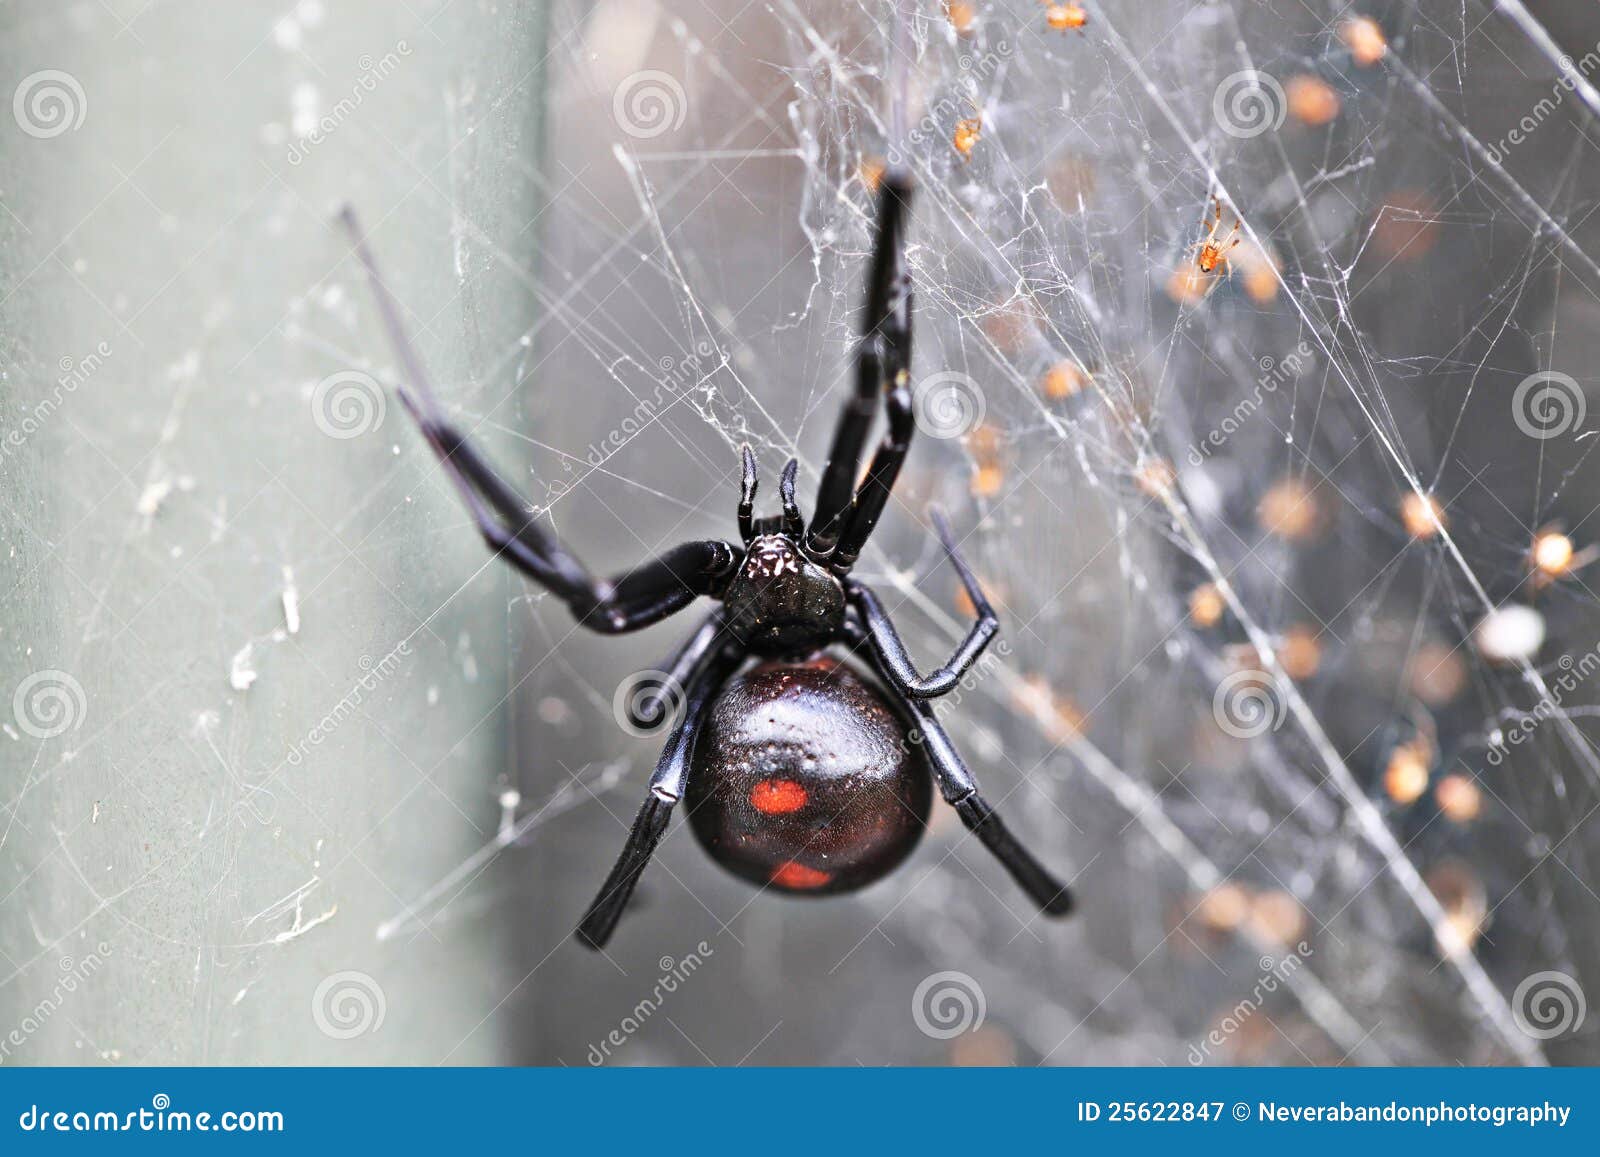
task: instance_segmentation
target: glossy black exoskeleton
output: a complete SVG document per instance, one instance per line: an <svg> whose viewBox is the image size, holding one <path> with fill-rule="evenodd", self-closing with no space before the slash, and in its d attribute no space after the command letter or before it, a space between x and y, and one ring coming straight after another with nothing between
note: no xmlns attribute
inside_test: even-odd
<svg viewBox="0 0 1600 1157"><path fill-rule="evenodd" d="M847 607L845 589L838 578L808 558L798 544L778 533L756 538L723 595L729 631L744 642L752 653L764 656L802 654L836 640L845 620Z"/></svg>
<svg viewBox="0 0 1600 1157"><path fill-rule="evenodd" d="M800 895L824 895L855 890L884 877L910 854L922 835L931 805L931 776L920 746L908 741L908 721L888 703L882 693L840 658L822 655L808 660L765 660L729 680L709 710L693 757L686 799L692 831L712 858L736 875L757 884Z"/></svg>
<svg viewBox="0 0 1600 1157"><path fill-rule="evenodd" d="M931 801L930 777L964 822L1047 915L1065 915L1071 895L1013 836L990 807L932 710L932 700L951 691L993 638L999 623L941 514L933 512L934 525L979 617L951 658L930 676L919 675L877 595L849 574L884 510L911 443L914 426L910 387L911 285L904 249L911 180L896 170L881 179L864 329L856 354L857 383L837 423L809 525L795 500L796 461L788 462L780 483L781 515L756 520L757 462L745 447L738 517L742 548L719 540L690 541L611 579L598 579L549 531L442 412L351 212L344 216L410 387L399 396L456 487L489 547L565 602L583 627L612 635L652 625L705 595L721 603L671 659L660 683L629 710L638 725L669 717L672 727L623 851L576 931L580 941L598 949L609 939L679 800L689 799L691 828L716 862L752 883L792 893L819 895L854 890L882 877L911 853L923 829ZM881 398L887 426L863 476L859 470ZM828 649L847 648L872 669L872 681Z"/></svg>

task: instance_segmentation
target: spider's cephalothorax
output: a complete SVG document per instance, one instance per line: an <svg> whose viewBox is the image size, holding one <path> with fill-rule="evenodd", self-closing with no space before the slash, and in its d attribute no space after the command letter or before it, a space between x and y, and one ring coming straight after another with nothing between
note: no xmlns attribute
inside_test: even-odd
<svg viewBox="0 0 1600 1157"><path fill-rule="evenodd" d="M1214 215L1209 217L1210 225L1206 235L1195 245L1194 252L1197 267L1204 274L1213 274L1220 268L1231 272L1228 256L1243 240L1239 235L1242 225L1236 215L1234 226L1230 234L1219 240L1218 235L1224 219L1223 205L1220 197L1213 197Z"/></svg>
<svg viewBox="0 0 1600 1157"><path fill-rule="evenodd" d="M743 467L738 522L747 552L720 596L725 604L728 631L757 655L803 655L837 640L847 611L845 588L839 578L807 552L804 521L795 499L794 488L798 463L791 458L780 479L783 516L755 521L752 514L758 484L755 457L747 445L742 451Z"/></svg>
<svg viewBox="0 0 1600 1157"><path fill-rule="evenodd" d="M838 578L807 558L800 544L782 534L759 535L751 544L744 559L722 596L727 608L728 630L758 655L785 655L802 653L824 646L837 638L846 614L845 590Z"/></svg>
<svg viewBox="0 0 1600 1157"><path fill-rule="evenodd" d="M886 506L911 442L914 425L910 388L911 284L904 251L911 182L903 171L890 171L880 180L877 227L855 385L837 424L808 525L795 498L796 462L791 460L780 479L781 515L756 520L757 461L745 447L738 521L743 550L716 539L686 542L610 580L598 579L551 533L442 412L350 211L344 217L411 388L399 392L491 549L564 601L583 627L610 635L650 626L705 595L721 602L669 661L659 687L629 709L636 724L672 717L668 738L620 857L577 929L579 940L597 949L610 938L678 803L687 798L692 828L713 859L736 875L780 891L817 895L858 889L890 872L915 847L929 811L931 776L946 801L1046 915L1065 915L1071 895L1012 835L985 799L932 709L932 700L951 691L992 640L999 624L942 514L932 512L937 533L979 617L953 655L931 675L920 676L876 594L849 574ZM860 468L880 401L888 421L864 474ZM871 682L830 648L853 651L877 678ZM763 660L741 673L752 654Z"/></svg>

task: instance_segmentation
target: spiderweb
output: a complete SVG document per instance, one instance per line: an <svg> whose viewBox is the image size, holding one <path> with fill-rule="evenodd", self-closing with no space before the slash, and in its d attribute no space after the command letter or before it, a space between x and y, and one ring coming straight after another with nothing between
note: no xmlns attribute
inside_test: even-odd
<svg viewBox="0 0 1600 1157"><path fill-rule="evenodd" d="M1596 1063L1600 758L1589 738L1600 697L1590 385L1600 286L1591 142L1600 126L1600 19L1553 2L1085 3L1018 1L883 2L418 3L346 9L301 0L292 17L251 7L204 79L263 100L238 111L165 86L147 114L156 138L64 136L52 166L72 141L119 164L40 169L61 220L24 212L39 270L14 399L38 416L60 349L81 359L101 331L53 320L64 291L109 303L120 406L69 405L5 469L71 467L54 520L16 501L3 514L33 553L12 597L61 630L54 650L14 635L8 694L48 665L70 692L31 682L0 745L24 757L0 827L12 887L0 898L0 1007L22 1016L70 975L84 987L17 1057L455 1062L501 1058L552 1064ZM625 700L694 624L694 612L621 640L581 633L562 604L486 556L455 495L387 389L399 376L328 206L358 205L446 409L595 571L614 572L690 537L732 537L740 445L760 456L765 510L792 455L807 510L851 372L878 176L894 160L914 174L917 442L862 564L924 670L951 650L971 618L925 516L940 503L1002 616L1001 638L940 713L995 806L1081 899L1071 921L1043 921L945 807L911 862L862 894L813 905L760 894L717 870L678 822L605 956L574 947L569 934L624 840L663 737L623 728ZM183 34L181 6L131 5L115 19L80 10L88 44L155 48ZM66 59L101 119L113 66ZM227 193L168 214L198 172ZM14 51L31 61L55 32L38 27ZM113 282L95 260L136 252ZM217 139L259 151L240 166ZM109 966L78 976L100 942Z"/></svg>
<svg viewBox="0 0 1600 1157"><path fill-rule="evenodd" d="M696 365L648 430L606 457L601 471L667 478L690 446L711 485L683 496L685 516L726 518L734 446L752 441L770 473L791 452L814 479L845 376L870 236L871 189L886 156L902 155L919 182L913 241L920 441L862 573L883 588L930 658L958 638L964 616L920 516L930 499L958 510L966 547L1004 605L1006 655L981 670L954 711L956 735L1046 857L1072 866L1086 912L1073 926L1046 929L948 824L934 834L935 852L861 900L863 928L837 952L791 930L812 917L743 913L731 926L744 948L856 1026L842 1037L794 1030L798 999L766 1056L837 1062L928 1057L1070 1061L1469 1062L1594 1058L1574 1017L1550 1034L1550 1001L1576 1015L1596 934L1590 856L1600 767L1586 733L1593 597L1582 570L1530 575L1534 536L1558 520L1581 549L1591 483L1577 335L1597 284L1582 188L1597 110L1586 61L1521 5L1093 5L1084 31L1055 31L1035 3L918 10L911 30L905 134L889 123L897 68L888 6L776 4L770 13L664 23L645 73L610 79L621 139L613 157L637 217L626 282L582 327L618 411L661 385L651 363ZM900 1007L941 969L962 974L942 994L988 1027L931 1049ZM1226 278L1195 268L1213 195L1222 199L1220 242L1241 226ZM679 1060L724 1059L682 1020L661 1046ZM743 905L687 865L719 923ZM966 158L954 144L964 122L979 134ZM1548 707L1512 746L1505 731ZM555 247L555 269L583 267Z"/></svg>

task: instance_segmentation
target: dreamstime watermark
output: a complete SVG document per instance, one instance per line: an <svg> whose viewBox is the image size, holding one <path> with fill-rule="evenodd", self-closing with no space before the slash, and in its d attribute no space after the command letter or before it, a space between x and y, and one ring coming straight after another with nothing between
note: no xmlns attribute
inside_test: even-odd
<svg viewBox="0 0 1600 1157"><path fill-rule="evenodd" d="M930 437L945 440L963 437L982 423L986 410L984 393L972 378L957 371L942 371L921 379L913 388L913 416L917 430Z"/></svg>
<svg viewBox="0 0 1600 1157"><path fill-rule="evenodd" d="M612 1056L613 1050L622 1048L653 1016L663 1005L667 997L674 993L714 954L714 949L703 939L681 960L665 955L658 962L660 973L650 993L637 1002L630 1011L600 1042L589 1046L586 1057L590 1066L599 1066Z"/></svg>
<svg viewBox="0 0 1600 1157"><path fill-rule="evenodd" d="M682 127L687 115L687 96L681 83L671 74L658 70L641 70L633 73L623 79L613 93L612 110L615 121L626 134L637 139L652 139Z"/></svg>
<svg viewBox="0 0 1600 1157"><path fill-rule="evenodd" d="M23 1046L46 1025L49 1021L104 963L112 954L112 946L102 940L85 956L76 959L65 955L57 961L61 974L56 980L50 992L36 1003L0 1040L0 1065L10 1058L14 1050Z"/></svg>
<svg viewBox="0 0 1600 1157"><path fill-rule="evenodd" d="M936 722L945 714L957 709L965 695L975 689L979 683L1001 665L1014 652L1008 640L1003 638L995 641L966 672L950 692L928 701ZM901 744L902 750L908 752L924 743L927 738L921 728L914 726L907 729L905 738Z"/></svg>
<svg viewBox="0 0 1600 1157"><path fill-rule="evenodd" d="M13 114L17 124L29 136L40 139L53 138L82 127L87 114L87 96L81 83L71 74L61 70L48 69L35 72L23 78L13 93Z"/></svg>
<svg viewBox="0 0 1600 1157"><path fill-rule="evenodd" d="M1572 56L1563 54L1559 61L1561 73L1549 95L1541 99L1499 141L1483 146L1493 164L1500 165L1512 150L1527 142L1556 110L1564 105L1567 96L1578 88L1579 75L1585 80L1600 67L1600 43L1582 57L1575 60Z"/></svg>
<svg viewBox="0 0 1600 1157"><path fill-rule="evenodd" d="M376 61L370 54L363 54L357 62L361 72L352 86L349 94L343 97L328 111L300 128L299 139L290 144L287 154L287 161L297 167L309 156L311 150L324 141L352 115L372 92L399 67L401 58L409 56L412 50L405 39L396 42L395 48Z"/></svg>
<svg viewBox="0 0 1600 1157"><path fill-rule="evenodd" d="M1512 399L1512 416L1517 427L1523 434L1540 441L1558 437L1581 427L1586 417L1587 399L1582 386L1571 376L1553 371L1541 371L1528 376L1517 386Z"/></svg>
<svg viewBox="0 0 1600 1157"><path fill-rule="evenodd" d="M1519 983L1511 999L1513 1018L1520 1029L1531 1037L1541 1040L1549 1040L1578 1031L1584 1022L1587 1011L1585 994L1575 978L1563 972L1551 970L1534 973Z"/></svg>
<svg viewBox="0 0 1600 1157"><path fill-rule="evenodd" d="M75 359L69 356L62 357L58 363L60 373L50 394L25 412L20 422L0 437L0 456L9 456L13 451L21 449L32 435L36 434L62 405L67 397L74 393L98 371L113 351L109 344L102 340L87 357Z"/></svg>
<svg viewBox="0 0 1600 1157"><path fill-rule="evenodd" d="M1498 726L1491 734L1486 758L1489 764L1497 767L1504 762L1509 748L1518 746L1531 737L1540 725L1559 714L1566 697L1600 670L1600 643L1574 660L1570 654L1564 654L1556 661L1561 674L1547 678L1546 685L1550 690L1528 711L1519 713L1515 719L1507 725Z"/></svg>
<svg viewBox="0 0 1600 1157"><path fill-rule="evenodd" d="M87 711L87 698L82 684L70 673L55 668L35 672L24 678L14 691L12 702L13 715L21 731L35 738L51 739L82 726Z"/></svg>
<svg viewBox="0 0 1600 1157"><path fill-rule="evenodd" d="M1212 109L1214 117L1225 134L1239 139L1251 139L1282 127L1288 113L1288 102L1284 88L1274 76L1258 70L1243 70L1229 75L1218 86L1213 95Z"/></svg>
<svg viewBox="0 0 1600 1157"><path fill-rule="evenodd" d="M928 105L924 114L907 134L907 143L916 150L931 140L943 140L947 131L945 126L957 118L968 115L971 109L971 102L967 98L945 95ZM1015 52L1014 46L1007 40L998 39L991 49L977 56L963 54L959 59L961 75L975 83L987 80L1000 65L1011 59ZM902 164L905 159L898 147L890 146L886 159L892 165Z"/></svg>
<svg viewBox="0 0 1600 1157"><path fill-rule="evenodd" d="M613 696L613 715L619 727L627 733L640 738L653 736L674 725L681 717L686 701L685 690L681 682L669 672L651 669L631 674L620 682Z"/></svg>
<svg viewBox="0 0 1600 1157"><path fill-rule="evenodd" d="M1230 674L1220 681L1213 697L1213 714L1218 727L1227 734L1237 739L1252 739L1281 727L1286 715L1286 707L1278 697L1272 677L1266 672L1254 669L1245 669Z"/></svg>
<svg viewBox="0 0 1600 1157"><path fill-rule="evenodd" d="M649 393L637 399L633 408L611 431L587 447L582 457L563 454L561 468L566 477L552 479L546 483L542 499L531 499L533 514L547 510L579 484L586 475L578 473L579 465L586 465L589 471L598 470L636 436L653 424L659 415L681 398L686 389L702 383L726 362L726 358L712 341L702 339L683 357L663 356L656 362L661 375Z"/></svg>
<svg viewBox="0 0 1600 1157"><path fill-rule="evenodd" d="M1300 941L1294 950L1280 960L1270 956L1262 956L1258 963L1262 974L1248 995L1235 1004L1201 1040L1190 1045L1188 1059L1190 1065L1199 1066L1210 1058L1214 1049L1221 1048L1250 1021L1262 1007L1268 997L1289 981L1314 950L1304 941Z"/></svg>
<svg viewBox="0 0 1600 1157"><path fill-rule="evenodd" d="M588 473L578 474L579 465L586 465L589 471L598 470L636 436L652 425L660 414L676 402L688 387L704 382L709 375L726 363L726 359L712 342L703 339L689 352L680 358L669 355L661 357L657 363L661 375L647 395L638 398L629 414L603 437L589 444L581 458L575 455L563 455L560 468L567 477L550 480L545 486L543 498L532 501L532 513L537 514L547 510L579 484Z"/></svg>
<svg viewBox="0 0 1600 1157"><path fill-rule="evenodd" d="M381 1028L386 1015L386 997L381 985L371 975L355 970L344 970L328 975L317 985L311 1000L312 1019L320 1032L333 1039L346 1040L376 1032Z"/></svg>
<svg viewBox="0 0 1600 1157"><path fill-rule="evenodd" d="M400 669L402 659L413 654L409 640L403 640L375 663L369 656L362 656L359 663L364 672L344 697L309 730L303 738L291 746L285 759L292 766L300 766L310 749L318 746L359 709L366 696Z"/></svg>
<svg viewBox="0 0 1600 1157"><path fill-rule="evenodd" d="M723 363L720 354L713 342L702 340L684 357L663 356L657 363L662 376L656 382L651 392L638 400L626 418L598 441L590 443L584 454L584 460L590 468L598 468L635 436L651 424L660 412L678 399L688 385L703 381L709 372ZM567 486L559 481L551 484L550 495L552 500L566 492ZM572 471L571 458L563 463L564 470Z"/></svg>
<svg viewBox="0 0 1600 1157"><path fill-rule="evenodd" d="M285 1132L284 1113L272 1110L227 1110L220 1113L171 1109L172 1099L167 1093L157 1093L150 1099L150 1107L119 1112L98 1108L90 1110L55 1109L34 1103L18 1115L18 1127L25 1133L157 1133L165 1135L184 1133Z"/></svg>
<svg viewBox="0 0 1600 1157"><path fill-rule="evenodd" d="M1258 364L1261 372L1250 395L1240 400L1226 418L1187 450L1191 465L1201 465L1216 450L1221 448L1263 405L1267 396L1275 394L1281 386L1302 376L1311 363L1314 353L1313 348L1302 340L1293 351L1281 359L1264 356Z"/></svg>
<svg viewBox="0 0 1600 1157"><path fill-rule="evenodd" d="M320 431L330 437L342 440L352 439L380 428L386 413L386 395L380 383L370 374L355 370L346 370L329 375L317 383L313 390L310 404L314 422Z"/></svg>
<svg viewBox="0 0 1600 1157"><path fill-rule="evenodd" d="M950 970L933 973L926 977L917 985L912 998L912 1016L919 1030L928 1037L939 1040L948 1040L976 1030L985 1022L987 1008L985 995L979 983L971 976L963 972Z"/></svg>

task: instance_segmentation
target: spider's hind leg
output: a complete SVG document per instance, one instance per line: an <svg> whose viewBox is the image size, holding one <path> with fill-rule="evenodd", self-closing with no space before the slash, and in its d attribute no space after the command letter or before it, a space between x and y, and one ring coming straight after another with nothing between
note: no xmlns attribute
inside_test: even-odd
<svg viewBox="0 0 1600 1157"><path fill-rule="evenodd" d="M874 667L889 685L890 692L916 723L916 735L930 764L942 797L955 809L967 828L988 848L1044 915L1055 917L1070 915L1075 905L1071 891L1022 845L979 791L975 779L938 720L932 699L915 697L900 687L873 650ZM854 621L847 623L844 637L855 646L868 642L867 631Z"/></svg>
<svg viewBox="0 0 1600 1157"><path fill-rule="evenodd" d="M722 638L720 613L707 621L673 662L673 673L686 672L682 713L663 750L649 784L648 796L636 815L623 850L575 932L578 941L597 951L609 941L687 786L694 748L705 713L729 674L742 662L745 653Z"/></svg>
<svg viewBox="0 0 1600 1157"><path fill-rule="evenodd" d="M904 701L916 717L923 742L942 795L955 809L965 825L990 851L1045 915L1055 917L1067 916L1074 908L1073 896L1067 885L1061 882L1023 846L977 789L976 782L937 718L931 700L904 697Z"/></svg>

